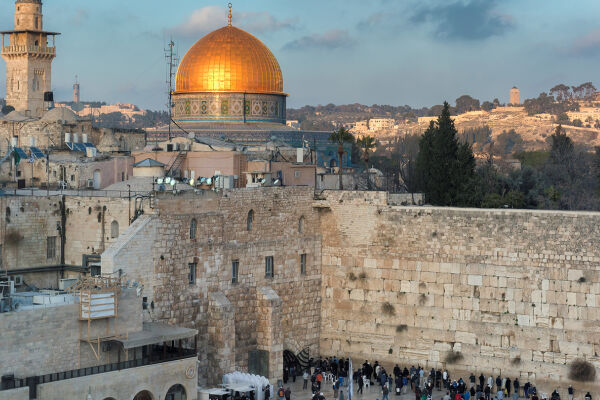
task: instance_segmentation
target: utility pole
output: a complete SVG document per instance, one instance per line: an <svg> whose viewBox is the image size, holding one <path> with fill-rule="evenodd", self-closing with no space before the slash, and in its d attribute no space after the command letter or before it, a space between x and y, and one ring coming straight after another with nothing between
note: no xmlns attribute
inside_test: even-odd
<svg viewBox="0 0 600 400"><path fill-rule="evenodd" d="M172 135L171 131L172 111L172 107L173 79L176 72L176 68L178 64L178 59L176 53L174 49L175 44L171 38L168 44L167 48L165 50L165 57L168 62L168 71L167 82L168 88L168 105L167 103L169 117L168 134L168 138L170 142Z"/></svg>

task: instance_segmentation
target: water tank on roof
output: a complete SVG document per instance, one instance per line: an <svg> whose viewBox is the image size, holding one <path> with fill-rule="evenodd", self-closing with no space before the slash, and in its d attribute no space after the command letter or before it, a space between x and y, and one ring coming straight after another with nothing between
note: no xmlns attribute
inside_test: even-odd
<svg viewBox="0 0 600 400"><path fill-rule="evenodd" d="M71 134L69 132L65 132L65 143L71 142Z"/></svg>
<svg viewBox="0 0 600 400"><path fill-rule="evenodd" d="M88 135L85 133L83 133L82 136L82 141L83 143L87 143L88 141Z"/></svg>
<svg viewBox="0 0 600 400"><path fill-rule="evenodd" d="M30 136L29 140L30 144L29 143L30 147L35 147L35 137L31 136Z"/></svg>
<svg viewBox="0 0 600 400"><path fill-rule="evenodd" d="M18 146L18 137L12 137L11 140L11 147L13 147L13 148Z"/></svg>
<svg viewBox="0 0 600 400"><path fill-rule="evenodd" d="M73 143L79 143L79 137L78 133L73 133Z"/></svg>

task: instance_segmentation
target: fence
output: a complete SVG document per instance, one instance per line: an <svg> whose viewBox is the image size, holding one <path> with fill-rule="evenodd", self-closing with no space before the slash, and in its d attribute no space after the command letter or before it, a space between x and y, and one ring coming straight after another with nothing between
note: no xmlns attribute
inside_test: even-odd
<svg viewBox="0 0 600 400"><path fill-rule="evenodd" d="M77 189L53 190L48 190L36 188L20 189L7 189L5 188L0 190L0 195L9 196L36 196L40 197L62 195L84 197L104 197L127 198L130 196L133 198L138 196L147 196L151 193L147 191L109 190L99 190Z"/></svg>

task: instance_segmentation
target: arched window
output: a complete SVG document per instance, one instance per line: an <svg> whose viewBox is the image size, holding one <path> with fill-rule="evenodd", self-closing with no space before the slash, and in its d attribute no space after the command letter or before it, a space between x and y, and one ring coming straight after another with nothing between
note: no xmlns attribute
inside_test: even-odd
<svg viewBox="0 0 600 400"><path fill-rule="evenodd" d="M180 384L176 384L169 389L165 397L165 400L186 400L187 398L185 388Z"/></svg>
<svg viewBox="0 0 600 400"><path fill-rule="evenodd" d="M254 212L255 211L251 210L248 212L247 219L247 231L252 231L254 216Z"/></svg>
<svg viewBox="0 0 600 400"><path fill-rule="evenodd" d="M117 238L119 235L119 225L117 221L115 219L111 224L111 238Z"/></svg>
<svg viewBox="0 0 600 400"><path fill-rule="evenodd" d="M193 218L190 223L190 228L189 235L190 239L195 239L196 237L197 224L197 220L194 218Z"/></svg>
<svg viewBox="0 0 600 400"><path fill-rule="evenodd" d="M298 233L302 234L304 230L304 223L305 221L304 216L301 216L298 223Z"/></svg>
<svg viewBox="0 0 600 400"><path fill-rule="evenodd" d="M136 395L133 400L154 400L154 396L148 391L147 390L143 390L137 394Z"/></svg>

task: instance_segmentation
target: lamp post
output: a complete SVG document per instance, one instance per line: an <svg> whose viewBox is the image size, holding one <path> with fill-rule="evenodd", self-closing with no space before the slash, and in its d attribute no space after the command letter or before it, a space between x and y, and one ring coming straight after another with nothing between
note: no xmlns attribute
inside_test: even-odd
<svg viewBox="0 0 600 400"><path fill-rule="evenodd" d="M129 184L127 184L128 190L128 223L130 226L131 222L131 205L130 207L131 201L131 185Z"/></svg>

